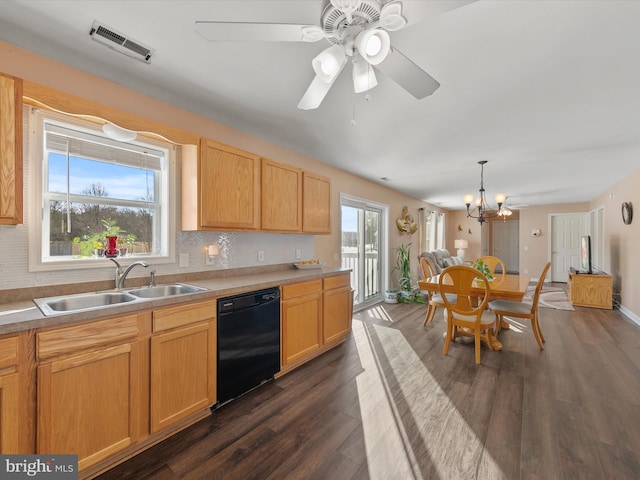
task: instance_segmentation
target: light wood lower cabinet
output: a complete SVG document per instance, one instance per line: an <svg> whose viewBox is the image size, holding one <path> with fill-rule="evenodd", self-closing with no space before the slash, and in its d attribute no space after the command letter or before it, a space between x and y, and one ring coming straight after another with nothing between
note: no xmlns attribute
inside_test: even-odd
<svg viewBox="0 0 640 480"><path fill-rule="evenodd" d="M282 320L281 338L282 346L282 373L298 366L342 342L351 331L352 303L352 291L350 287L350 274L347 273L316 280L282 286L281 316Z"/></svg>
<svg viewBox="0 0 640 480"><path fill-rule="evenodd" d="M78 454L80 478L90 477L209 414L209 407L215 403L216 335L216 300L206 300L66 327L41 330L36 333L37 385L37 420L36 453ZM0 395L4 395L0 408L7 407L7 415L11 415L15 379L0 377ZM13 426L5 421L0 413L1 428L10 432ZM3 344L0 339L0 372L2 367Z"/></svg>
<svg viewBox="0 0 640 480"><path fill-rule="evenodd" d="M19 406L18 383L18 373L0 376L0 453L5 454L20 454L18 445L19 429Z"/></svg>
<svg viewBox="0 0 640 480"><path fill-rule="evenodd" d="M19 450L19 420L20 416L19 407L19 373L17 372L18 364L18 340L17 336L11 336L0 339L0 373L0 407L0 454L16 454L21 453Z"/></svg>
<svg viewBox="0 0 640 480"><path fill-rule="evenodd" d="M612 276L605 274L576 274L571 271L569 272L567 288L570 301L574 306L580 306L607 309L612 309Z"/></svg>
<svg viewBox="0 0 640 480"><path fill-rule="evenodd" d="M78 454L79 469L82 470L124 449L133 443L132 410L136 400L135 396L137 379L135 370L137 343L130 343L46 364L38 368L38 453Z"/></svg>
<svg viewBox="0 0 640 480"><path fill-rule="evenodd" d="M325 344L346 336L351 331L351 325L353 306L353 292L350 286L350 273L323 278L323 341Z"/></svg>
<svg viewBox="0 0 640 480"><path fill-rule="evenodd" d="M151 432L155 433L180 421L201 410L206 409L216 402L216 326L215 317L217 303L208 301L191 305L154 311L154 332L164 332L151 337L151 393L150 398Z"/></svg>
<svg viewBox="0 0 640 480"><path fill-rule="evenodd" d="M290 364L320 349L322 342L322 279L283 286L281 298L281 317L282 321L281 336L281 358L283 366Z"/></svg>
<svg viewBox="0 0 640 480"><path fill-rule="evenodd" d="M44 361L38 366L37 401L37 453L77 454L80 471L101 461L128 447L137 440L137 415L144 386L140 373L140 344L136 337L138 332L138 319L136 315L42 332L37 335L37 353Z"/></svg>

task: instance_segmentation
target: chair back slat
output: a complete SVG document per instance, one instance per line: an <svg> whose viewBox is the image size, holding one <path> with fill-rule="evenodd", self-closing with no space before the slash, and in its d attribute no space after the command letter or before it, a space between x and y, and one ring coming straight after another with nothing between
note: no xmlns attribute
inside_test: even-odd
<svg viewBox="0 0 640 480"><path fill-rule="evenodd" d="M479 324L481 314L485 309L488 302L489 283L486 277L480 272L474 268L467 266L452 266L445 269L440 275L439 282L439 286L446 308L452 312L458 313L464 315L477 315ZM443 285L447 283L447 278L450 278L451 283L456 294L455 302L450 301L443 292ZM471 289L483 288L483 292L480 295Z"/></svg>
<svg viewBox="0 0 640 480"><path fill-rule="evenodd" d="M483 256L479 259L488 267L492 274L496 274L496 269L498 265L500 266L502 275L507 273L506 268L504 261L497 257L493 256Z"/></svg>
<svg viewBox="0 0 640 480"><path fill-rule="evenodd" d="M537 308L542 288L548 271L551 265L551 262L547 262L538 280L532 301L532 311Z"/></svg>

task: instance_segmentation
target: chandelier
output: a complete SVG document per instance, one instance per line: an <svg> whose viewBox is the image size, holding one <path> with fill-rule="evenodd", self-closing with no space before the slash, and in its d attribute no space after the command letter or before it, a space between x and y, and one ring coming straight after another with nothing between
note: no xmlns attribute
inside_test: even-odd
<svg viewBox="0 0 640 480"><path fill-rule="evenodd" d="M464 202L467 208L467 217L476 218L480 224L484 223L486 219L500 215L505 215L499 213L503 211L502 206L505 201L506 197L504 194L499 194L495 195L494 199L498 206L497 210L490 207L486 201L483 177L483 170L484 166L487 162L487 160L482 160L477 163L481 165L481 180L479 192L479 197L475 199L475 207L471 210L471 205L474 200L472 195L464 195Z"/></svg>

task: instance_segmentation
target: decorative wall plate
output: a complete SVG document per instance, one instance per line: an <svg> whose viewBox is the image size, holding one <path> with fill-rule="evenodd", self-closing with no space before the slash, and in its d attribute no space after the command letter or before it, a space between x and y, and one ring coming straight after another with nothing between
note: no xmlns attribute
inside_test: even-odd
<svg viewBox="0 0 640 480"><path fill-rule="evenodd" d="M631 224L633 215L632 204L629 202L625 202L623 203L622 204L622 217L624 224L628 225Z"/></svg>

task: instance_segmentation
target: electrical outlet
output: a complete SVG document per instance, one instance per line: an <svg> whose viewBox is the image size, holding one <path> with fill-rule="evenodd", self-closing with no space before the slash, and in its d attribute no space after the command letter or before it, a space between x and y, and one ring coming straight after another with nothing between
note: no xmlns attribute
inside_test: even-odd
<svg viewBox="0 0 640 480"><path fill-rule="evenodd" d="M300 250L299 248L295 250L295 258L297 259L301 259L301 248Z"/></svg>
<svg viewBox="0 0 640 480"><path fill-rule="evenodd" d="M187 253L180 253L179 256L179 267L188 267L189 265L189 254Z"/></svg>
<svg viewBox="0 0 640 480"><path fill-rule="evenodd" d="M258 260L259 262L263 262L264 260L264 252L263 250L259 250L258 253Z"/></svg>

